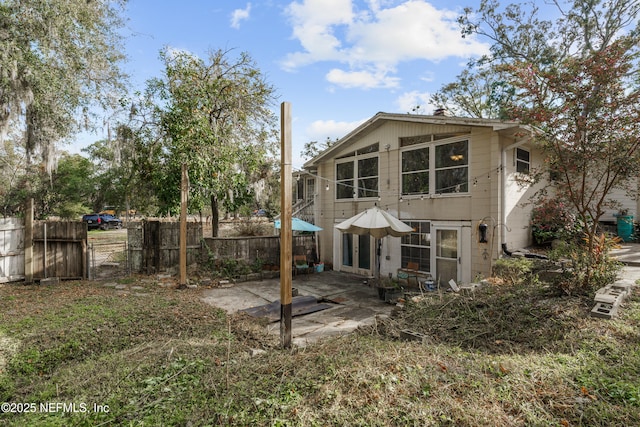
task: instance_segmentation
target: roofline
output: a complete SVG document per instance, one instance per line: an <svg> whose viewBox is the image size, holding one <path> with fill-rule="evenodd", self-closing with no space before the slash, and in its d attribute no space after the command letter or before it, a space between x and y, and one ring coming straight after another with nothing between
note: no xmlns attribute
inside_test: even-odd
<svg viewBox="0 0 640 427"><path fill-rule="evenodd" d="M520 128L532 132L529 126L523 125L518 121L507 121L503 120L444 116L422 115L377 112L374 116L367 120L343 137L338 140L334 145L325 150L303 164L303 169L309 169L318 165L319 162L328 157L343 146L349 141L369 128L373 126L378 122L389 121L396 121L411 122L429 124L446 124L461 125L481 127L490 127L495 131L506 130L512 128Z"/></svg>

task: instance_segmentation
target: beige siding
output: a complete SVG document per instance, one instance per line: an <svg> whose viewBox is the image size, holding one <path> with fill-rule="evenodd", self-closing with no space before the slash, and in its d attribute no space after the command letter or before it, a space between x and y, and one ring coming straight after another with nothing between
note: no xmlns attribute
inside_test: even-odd
<svg viewBox="0 0 640 427"><path fill-rule="evenodd" d="M334 249L333 230L334 225L375 204L385 209L402 220L426 220L462 224L467 245L462 252L471 259L466 261L469 270L463 275L472 279L477 275L489 276L494 261L500 256L502 234L506 229L501 222L500 182L503 178L501 172L502 154L501 147L514 143L508 140L502 141L497 133L486 127L479 127L393 122L386 122L358 139L354 139L351 144L333 153L331 158L318 165L318 175L327 179L317 182L318 193L315 216L317 224L324 228L325 232L320 233L320 256L323 261L332 262ZM401 148L398 143L400 137L447 133L468 132L469 148L469 193L426 196L401 197ZM341 201L335 200L335 158L368 146L379 143L379 181L380 199L353 200ZM527 207L523 207L521 202L530 195L530 191L516 191L509 183L506 204L508 211L507 220L510 230L505 237L510 246L524 247L529 240ZM400 265L400 238L386 238L383 245L381 259L382 274L394 273ZM483 222L488 224L488 243L479 243L478 225ZM514 171L513 162L508 162L506 176L510 181ZM511 159L512 154L507 153L507 160ZM328 182L330 191L324 190Z"/></svg>

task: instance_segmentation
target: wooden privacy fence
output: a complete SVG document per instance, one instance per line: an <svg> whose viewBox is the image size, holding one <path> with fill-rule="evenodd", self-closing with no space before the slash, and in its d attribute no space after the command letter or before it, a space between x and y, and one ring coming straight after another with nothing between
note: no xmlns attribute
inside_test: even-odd
<svg viewBox="0 0 640 427"><path fill-rule="evenodd" d="M33 226L33 279L39 279L55 277L61 279L81 279L87 277L87 225L80 221L34 221Z"/></svg>
<svg viewBox="0 0 640 427"><path fill-rule="evenodd" d="M246 261L250 264L260 261L264 264L272 264L279 265L280 257L280 236L274 235L272 236L240 237L218 237L214 238L208 237L204 238L205 243L210 253L210 256L215 259L234 259L238 260L242 259ZM315 245L315 236L311 235L297 235L293 237L292 250L292 255L306 255L308 260L313 260L317 252Z"/></svg>
<svg viewBox="0 0 640 427"><path fill-rule="evenodd" d="M24 279L25 268L24 233L24 220L17 218L0 218L0 283L16 281Z"/></svg>
<svg viewBox="0 0 640 427"><path fill-rule="evenodd" d="M28 218L6 218L0 219L0 282L10 282L24 280L28 282L54 277L62 279L81 279L87 277L87 228L83 222L75 221L33 221Z"/></svg>
<svg viewBox="0 0 640 427"><path fill-rule="evenodd" d="M179 264L180 238L180 223L173 220L146 220L130 223L127 227L129 257L131 264L131 271L149 274L163 272L178 268ZM189 221L187 225L187 265L199 261L202 245L202 224Z"/></svg>

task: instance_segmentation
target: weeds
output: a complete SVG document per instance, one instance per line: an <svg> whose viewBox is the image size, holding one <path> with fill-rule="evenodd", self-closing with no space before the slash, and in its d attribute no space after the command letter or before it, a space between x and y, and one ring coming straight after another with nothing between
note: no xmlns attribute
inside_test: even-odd
<svg viewBox="0 0 640 427"><path fill-rule="evenodd" d="M71 402L108 407L108 411L61 413L0 414L0 424L12 426L69 425L155 425L358 426L421 425L425 426L640 425L640 339L640 297L628 298L620 318L609 322L589 317L586 298L558 294L538 281L483 287L468 295L450 293L408 301L404 311L375 327L361 329L358 333L322 340L313 345L288 351L280 350L277 337L265 334L264 325L246 316L229 316L202 303L198 291L170 289L139 282L145 289L144 296L120 295L98 283L62 283L59 287L0 286L0 335L14 343L12 352L2 354L8 360L0 373L0 397L9 402ZM403 327L429 334L431 342L427 345L396 340ZM257 348L268 350L252 358L247 350Z"/></svg>

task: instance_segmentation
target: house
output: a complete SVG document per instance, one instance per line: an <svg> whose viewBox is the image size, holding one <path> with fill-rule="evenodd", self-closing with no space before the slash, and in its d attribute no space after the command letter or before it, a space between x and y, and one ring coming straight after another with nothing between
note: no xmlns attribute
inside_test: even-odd
<svg viewBox="0 0 640 427"><path fill-rule="evenodd" d="M332 262L335 270L370 276L376 272L375 260L379 259L381 276L396 275L398 268L406 267L410 262L417 263L421 272L432 275L442 286L452 279L468 284L479 276L487 277L504 244L509 250L531 245L531 234L529 225L531 206L528 202L536 189L518 184L518 178L526 176L530 168L542 161L542 155L531 142L531 130L517 122L427 115L393 114L380 112L305 164L302 188L313 188L313 222L325 230L319 234L319 259L325 262ZM381 207L412 227L415 231L404 237L386 237L381 239L380 256L376 257L376 242L369 236L341 234L334 225L374 205Z"/></svg>

